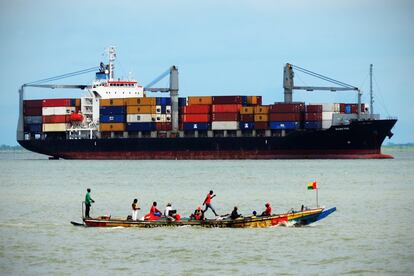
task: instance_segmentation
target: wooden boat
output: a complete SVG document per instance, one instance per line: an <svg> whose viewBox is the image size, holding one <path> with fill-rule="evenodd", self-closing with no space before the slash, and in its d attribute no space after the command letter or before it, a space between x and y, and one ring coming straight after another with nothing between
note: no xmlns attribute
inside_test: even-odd
<svg viewBox="0 0 414 276"><path fill-rule="evenodd" d="M234 219L220 217L216 219L196 220L184 218L178 221L172 221L162 217L160 219L151 221L141 220L136 221L120 218L113 218L109 216L103 216L95 218L83 218L84 225L74 222L70 222L76 226L80 225L88 227L129 227L150 228L154 227L181 226L217 227L224 228L265 228L280 225L285 225L302 226L311 224L324 218L336 211L336 206L328 209L320 208L309 209L302 211L290 211L284 214L276 214L269 216L251 216Z"/></svg>

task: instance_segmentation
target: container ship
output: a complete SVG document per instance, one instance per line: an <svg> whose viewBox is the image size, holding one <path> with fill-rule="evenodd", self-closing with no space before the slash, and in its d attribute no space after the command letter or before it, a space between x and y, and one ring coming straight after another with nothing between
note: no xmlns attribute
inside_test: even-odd
<svg viewBox="0 0 414 276"><path fill-rule="evenodd" d="M381 119L379 115L373 113L372 96L370 107L360 102L362 93L358 88L290 64L284 65L284 101L265 105L259 95L196 96L179 97L178 68L173 66L153 82L144 87L134 80L122 80L114 78L115 47L110 47L107 52L110 63L88 69L23 85L19 91L19 117L17 131L17 142L27 150L50 156L54 159L254 159L328 159L393 158L381 152L381 145L386 137L391 138L391 131L397 120L393 118ZM309 103L292 101L293 90L307 90L352 91L356 93L358 101L354 103ZM79 98L39 99L25 99L25 90L29 87L83 89L84 95ZM335 87L318 87L294 86L294 69L333 83ZM43 83L91 71L96 73L96 78L91 85L60 85ZM152 88L158 81L169 74L169 88ZM168 93L168 97L150 97L148 93Z"/></svg>

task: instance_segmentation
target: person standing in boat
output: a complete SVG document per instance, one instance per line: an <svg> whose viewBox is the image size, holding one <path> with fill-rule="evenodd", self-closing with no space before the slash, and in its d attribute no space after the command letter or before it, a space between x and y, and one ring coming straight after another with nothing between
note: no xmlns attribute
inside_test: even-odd
<svg viewBox="0 0 414 276"><path fill-rule="evenodd" d="M209 207L213 212L216 215L214 216L218 216L218 215L215 210L211 204L211 199L215 197L217 195L213 194L213 190L210 190L210 191L207 195L204 201L203 205L205 205L206 206L203 212L204 213L206 212Z"/></svg>
<svg viewBox="0 0 414 276"><path fill-rule="evenodd" d="M85 217L88 218L90 217L90 211L91 203L92 203L96 202L91 198L90 193L91 193L91 189L89 188L87 188L87 192L85 196Z"/></svg>
<svg viewBox="0 0 414 276"><path fill-rule="evenodd" d="M138 200L136 199L134 199L132 205L132 220L136 221L138 217L138 210L140 210L140 207L138 205Z"/></svg>
<svg viewBox="0 0 414 276"><path fill-rule="evenodd" d="M262 212L261 216L270 216L272 213L272 209L270 205L270 203L266 203L265 206L266 207L265 211Z"/></svg>

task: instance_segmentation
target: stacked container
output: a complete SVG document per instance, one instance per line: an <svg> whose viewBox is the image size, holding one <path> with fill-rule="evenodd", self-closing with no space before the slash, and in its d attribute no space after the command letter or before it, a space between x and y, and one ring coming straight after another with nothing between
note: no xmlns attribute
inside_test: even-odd
<svg viewBox="0 0 414 276"><path fill-rule="evenodd" d="M195 96L193 97L188 97L188 106L181 106L180 109L181 116L180 117L180 129L185 131L192 130L209 130L211 126L211 114L212 96Z"/></svg>
<svg viewBox="0 0 414 276"><path fill-rule="evenodd" d="M308 105L306 106L305 117L304 128L307 129L321 129L322 127L322 105Z"/></svg>
<svg viewBox="0 0 414 276"><path fill-rule="evenodd" d="M70 116L71 114L80 110L80 99L46 99L42 101L42 124L43 122L42 131L45 132L65 132L70 126Z"/></svg>
<svg viewBox="0 0 414 276"><path fill-rule="evenodd" d="M157 97L156 100L156 107L155 122L156 130L161 131L169 131L172 129L171 114L172 110L171 103L171 98L169 97Z"/></svg>
<svg viewBox="0 0 414 276"><path fill-rule="evenodd" d="M42 133L42 104L43 100L25 100L23 103L24 128L24 132L29 133L38 134Z"/></svg>
<svg viewBox="0 0 414 276"><path fill-rule="evenodd" d="M257 130L264 130L269 128L269 106L260 105L256 105L254 109L254 128Z"/></svg>
<svg viewBox="0 0 414 276"><path fill-rule="evenodd" d="M305 109L305 103L276 103L269 106L269 128L273 130L286 129L296 129L300 127L300 123L302 120L302 115Z"/></svg>
<svg viewBox="0 0 414 276"><path fill-rule="evenodd" d="M157 101L155 97L142 97L140 98L131 98L125 99L126 111L126 131L136 132L141 131L152 131L156 130ZM161 110L159 107L159 113Z"/></svg>
<svg viewBox="0 0 414 276"><path fill-rule="evenodd" d="M126 112L125 103L125 99L119 98L121 99L100 99L100 132L121 132L125 131L125 116Z"/></svg>
<svg viewBox="0 0 414 276"><path fill-rule="evenodd" d="M358 104L342 103L340 103L340 113L350 114L354 114L358 113ZM361 112L365 112L365 104L362 103L361 106Z"/></svg>
<svg viewBox="0 0 414 276"><path fill-rule="evenodd" d="M248 103L248 96L213 96L212 99L212 127L211 125L212 130L239 130L240 111L242 104L247 105Z"/></svg>

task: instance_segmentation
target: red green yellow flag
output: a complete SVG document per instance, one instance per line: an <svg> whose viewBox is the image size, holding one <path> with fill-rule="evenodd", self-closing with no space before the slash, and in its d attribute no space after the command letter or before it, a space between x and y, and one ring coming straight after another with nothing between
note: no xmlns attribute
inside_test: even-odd
<svg viewBox="0 0 414 276"><path fill-rule="evenodd" d="M309 191L310 190L314 190L317 189L317 183L315 182L309 182L307 187Z"/></svg>

